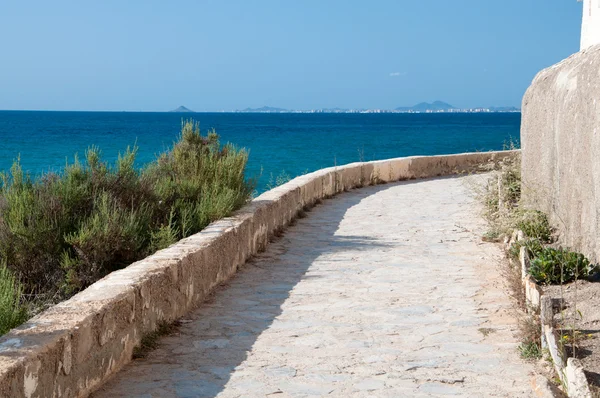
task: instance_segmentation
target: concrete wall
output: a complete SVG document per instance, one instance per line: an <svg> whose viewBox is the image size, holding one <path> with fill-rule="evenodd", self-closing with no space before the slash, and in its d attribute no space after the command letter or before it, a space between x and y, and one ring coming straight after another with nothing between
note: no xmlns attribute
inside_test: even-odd
<svg viewBox="0 0 600 398"><path fill-rule="evenodd" d="M505 157L512 152L491 152L431 157L415 157L354 164L321 170L298 178L282 186L261 195L231 217L213 223L204 230L122 270L112 273L75 296L38 315L25 324L0 338L0 397L67 397L86 396L131 360L132 351L144 334L154 330L159 321L169 322L181 317L201 303L216 286L230 278L248 258L265 248L271 235L277 230L286 226L304 206L310 206L320 199L330 197L345 190L379 181L386 182L416 178L446 175L477 169L480 164Z"/></svg>
<svg viewBox="0 0 600 398"><path fill-rule="evenodd" d="M600 0L584 0L583 9L582 28L580 49L582 50L596 44L600 44Z"/></svg>
<svg viewBox="0 0 600 398"><path fill-rule="evenodd" d="M521 135L523 187L525 199L533 206L549 214L553 224L559 228L562 243L584 253L596 262L600 259L600 46L594 46L542 71L536 76L523 98Z"/></svg>

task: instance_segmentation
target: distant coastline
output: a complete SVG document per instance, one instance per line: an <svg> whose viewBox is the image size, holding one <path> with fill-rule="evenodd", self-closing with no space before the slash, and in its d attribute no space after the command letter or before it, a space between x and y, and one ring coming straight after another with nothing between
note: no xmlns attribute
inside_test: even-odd
<svg viewBox="0 0 600 398"><path fill-rule="evenodd" d="M520 108L514 107L494 107L458 108L441 101L435 101L432 103L423 102L409 107L400 107L393 109L354 109L332 108L326 108L306 110L292 110L281 108L265 106L260 108L248 108L241 110L235 110L234 113L357 113L362 114L385 113L517 113L521 112Z"/></svg>

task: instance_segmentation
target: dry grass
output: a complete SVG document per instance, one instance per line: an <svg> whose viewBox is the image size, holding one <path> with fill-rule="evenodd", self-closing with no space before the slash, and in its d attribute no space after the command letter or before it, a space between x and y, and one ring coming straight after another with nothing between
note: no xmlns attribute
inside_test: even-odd
<svg viewBox="0 0 600 398"><path fill-rule="evenodd" d="M515 228L525 228L545 237L550 233L549 225L546 218L536 212L520 209L521 190L520 155L515 155L504 159L498 163L490 164L491 176L484 184L473 189L478 199L484 206L483 216L488 223L489 229L481 239L487 241L500 241L506 236L512 234ZM518 261L518 251L513 253L507 253L507 260L504 265L499 267L505 280L509 296L513 299L516 305L515 314L518 320L520 345L519 350L524 359L537 359L541 357L541 327L539 317L534 311L528 311L526 298L522 283L521 267Z"/></svg>

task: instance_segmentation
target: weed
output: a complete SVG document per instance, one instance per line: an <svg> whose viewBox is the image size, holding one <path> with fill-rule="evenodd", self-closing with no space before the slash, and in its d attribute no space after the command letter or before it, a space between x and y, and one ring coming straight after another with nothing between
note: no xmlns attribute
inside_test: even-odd
<svg viewBox="0 0 600 398"><path fill-rule="evenodd" d="M532 210L527 210L523 211L518 211L515 222L515 227L523 232L527 237L538 240L544 243L550 243L552 238L552 229L546 215L540 211Z"/></svg>
<svg viewBox="0 0 600 398"><path fill-rule="evenodd" d="M524 240L513 242L508 252L509 256L513 259L517 261L519 260L520 251L521 247L526 247L529 258L535 258L544 248L543 244L537 239L524 239Z"/></svg>
<svg viewBox="0 0 600 398"><path fill-rule="evenodd" d="M500 239L502 235L500 231L494 230L493 229L485 232L482 238L483 241L490 242L498 242Z"/></svg>
<svg viewBox="0 0 600 398"><path fill-rule="evenodd" d="M522 358L530 360L537 360L542 358L542 351L540 347L536 342L531 341L526 343L524 342L519 345L518 349Z"/></svg>
<svg viewBox="0 0 600 398"><path fill-rule="evenodd" d="M159 345L159 340L160 338L173 333L180 326L180 322L176 321L172 323L162 321L158 323L156 330L148 333L143 336L138 346L134 347L132 355L132 359L141 359L146 357L151 351L156 349Z"/></svg>
<svg viewBox="0 0 600 398"><path fill-rule="evenodd" d="M267 190L270 190L282 185L288 182L292 179L290 175L284 170L283 170L275 177L271 172L270 176L269 181L267 184Z"/></svg>
<svg viewBox="0 0 600 398"><path fill-rule="evenodd" d="M526 303L526 299L524 290L522 286L521 271L520 267L516 266L516 262L512 261L508 261L506 265L500 268L501 275L503 276L507 283L508 293L512 299L514 299L517 304L519 308L525 309Z"/></svg>
<svg viewBox="0 0 600 398"><path fill-rule="evenodd" d="M476 188L476 193L479 199L484 204L484 211L483 215L490 226L490 234L493 234L495 239L499 239L503 235L507 234L514 228L514 221L511 217L511 213L519 204L521 191L520 156L516 155L504 158L499 163L488 166L495 169L495 170L484 186Z"/></svg>
<svg viewBox="0 0 600 398"><path fill-rule="evenodd" d="M302 209L297 212L296 217L300 219L306 218L307 216L306 210Z"/></svg>
<svg viewBox="0 0 600 398"><path fill-rule="evenodd" d="M587 335L579 330L570 329L566 329L561 331L561 336L560 341L564 344L575 344L580 341L591 339L595 336L589 333Z"/></svg>
<svg viewBox="0 0 600 398"><path fill-rule="evenodd" d="M541 324L539 316L534 313L522 313L518 320L520 344L518 347L522 357L526 359L538 359L542 357L541 338ZM522 287L520 292L523 292Z"/></svg>
<svg viewBox="0 0 600 398"><path fill-rule="evenodd" d="M479 328L478 331L485 337L486 337L490 334L496 331L495 329L491 328Z"/></svg>

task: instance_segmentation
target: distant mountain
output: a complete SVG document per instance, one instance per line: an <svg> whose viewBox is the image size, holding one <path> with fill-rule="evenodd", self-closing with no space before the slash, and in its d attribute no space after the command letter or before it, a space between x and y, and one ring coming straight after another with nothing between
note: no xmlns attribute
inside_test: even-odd
<svg viewBox="0 0 600 398"><path fill-rule="evenodd" d="M184 106L179 106L179 107L175 109L170 111L170 112L177 113L194 113L194 111L189 109Z"/></svg>
<svg viewBox="0 0 600 398"><path fill-rule="evenodd" d="M287 109L272 107L264 106L260 108L247 108L237 112L254 113L271 113L288 112L288 110Z"/></svg>
<svg viewBox="0 0 600 398"><path fill-rule="evenodd" d="M395 109L398 111L412 111L416 112L437 111L445 111L453 109L457 109L455 107L447 103L440 101L436 101L432 103L423 102L418 104L411 107L400 107Z"/></svg>

